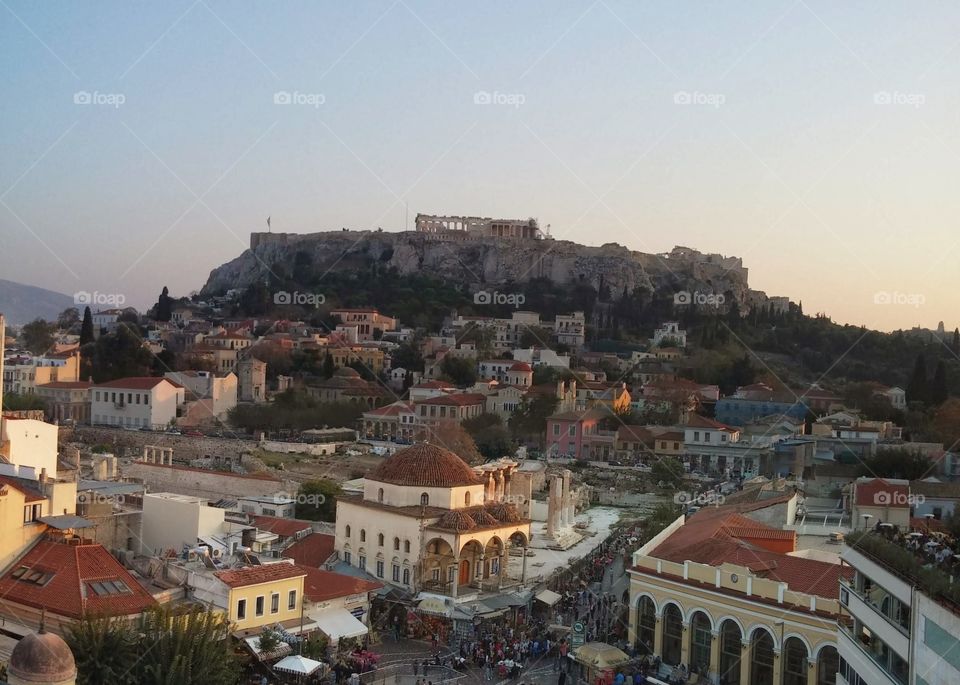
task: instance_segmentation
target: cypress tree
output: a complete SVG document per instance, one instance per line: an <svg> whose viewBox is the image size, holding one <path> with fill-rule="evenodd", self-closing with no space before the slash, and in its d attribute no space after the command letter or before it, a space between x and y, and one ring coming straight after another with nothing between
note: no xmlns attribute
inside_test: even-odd
<svg viewBox="0 0 960 685"><path fill-rule="evenodd" d="M948 398L949 392L946 371L946 367L943 360L939 360L936 368L930 393L930 399L934 404L939 405L943 403Z"/></svg>
<svg viewBox="0 0 960 685"><path fill-rule="evenodd" d="M95 337L93 320L92 319L92 314L89 306L86 306L84 310L82 323L79 342L81 346L94 341Z"/></svg>
<svg viewBox="0 0 960 685"><path fill-rule="evenodd" d="M929 392L925 356L921 351L916 358L914 369L906 390L906 398L908 402L926 402L929 398Z"/></svg>

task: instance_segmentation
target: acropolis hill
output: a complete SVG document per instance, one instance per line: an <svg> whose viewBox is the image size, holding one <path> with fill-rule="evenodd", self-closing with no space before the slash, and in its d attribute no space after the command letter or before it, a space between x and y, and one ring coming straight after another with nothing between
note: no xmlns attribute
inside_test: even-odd
<svg viewBox="0 0 960 685"><path fill-rule="evenodd" d="M374 262L403 274L426 273L460 284L487 287L547 278L558 284L585 283L599 289L603 284L616 296L639 288L651 291L682 291L732 294L742 309L766 300L765 294L748 290L747 273L740 258L703 253L680 246L668 253L657 255L635 251L615 243L587 246L543 235L532 219L518 222L527 237L498 237L482 234L487 230L448 229L393 232L340 230L305 234L252 232L249 251L213 270L201 294L215 294L265 281L268 265L281 264L318 278L326 273L347 272L366 268ZM485 219L495 228L510 223Z"/></svg>

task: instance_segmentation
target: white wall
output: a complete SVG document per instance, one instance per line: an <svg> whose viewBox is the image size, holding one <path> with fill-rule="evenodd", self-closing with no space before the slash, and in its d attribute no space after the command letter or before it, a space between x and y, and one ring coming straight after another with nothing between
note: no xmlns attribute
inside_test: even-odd
<svg viewBox="0 0 960 685"><path fill-rule="evenodd" d="M359 550L363 549L367 558L366 571L375 576L377 555L382 553L384 562L384 572L383 581L392 584L392 568L393 558L397 559L401 567L401 582L403 567L409 568L411 586L415 581L414 576L420 554L420 529L418 519L414 517L398 515L387 511L378 511L342 500L337 502L337 512L335 528L335 549L339 555L340 559L344 559L344 549L349 548L351 555L351 565L359 567ZM393 550L394 537L400 540L400 550ZM380 533L384 534L384 546L380 547L377 540ZM404 552L404 540L410 541L410 553ZM365 529L366 541L360 542L360 531ZM349 524L351 535L347 538L346 529Z"/></svg>
<svg viewBox="0 0 960 685"><path fill-rule="evenodd" d="M91 422L96 423L134 427L163 427L176 417L176 407L184 402L184 389L175 387L170 381L164 381L149 390L137 390L114 388L107 386L91 388ZM123 395L123 407L117 407Z"/></svg>
<svg viewBox="0 0 960 685"><path fill-rule="evenodd" d="M383 504L394 506L420 506L422 493L427 493L429 497L429 506L451 509L456 509L468 506L476 506L484 503L484 484L451 488L401 486L364 479L364 499L374 502L379 502L378 492L381 487L384 491ZM470 505L465 505L465 495L468 491L470 495Z"/></svg>
<svg viewBox="0 0 960 685"><path fill-rule="evenodd" d="M2 423L2 441L10 441L9 454L9 462L14 465L32 467L38 477L41 469L45 469L48 476L52 478L57 475L57 451L58 429L55 425L31 419L11 419L3 418Z"/></svg>
<svg viewBox="0 0 960 685"><path fill-rule="evenodd" d="M179 552L184 544L195 545L198 537L215 535L223 531L225 510L205 505L196 498L176 495L169 493L144 494L141 536L141 554L150 555L171 548Z"/></svg>

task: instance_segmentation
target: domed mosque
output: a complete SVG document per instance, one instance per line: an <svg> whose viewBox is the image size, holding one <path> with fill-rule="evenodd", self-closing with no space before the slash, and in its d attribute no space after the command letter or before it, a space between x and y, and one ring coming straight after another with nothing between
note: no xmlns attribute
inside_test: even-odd
<svg viewBox="0 0 960 685"><path fill-rule="evenodd" d="M494 592L526 579L525 557L516 560L517 569L509 569L509 547L526 547L530 539L530 522L513 502L529 500L529 481L516 480L517 461L504 459L473 468L456 454L436 444L425 442L395 452L364 479L363 493L338 498L335 547L340 559L373 575L396 588L413 593L423 591L455 598L487 591Z"/></svg>
<svg viewBox="0 0 960 685"><path fill-rule="evenodd" d="M67 643L60 637L52 633L47 633L42 625L36 634L30 634L21 639L13 650L8 664L7 683L11 685L75 685L77 673L74 657Z"/></svg>

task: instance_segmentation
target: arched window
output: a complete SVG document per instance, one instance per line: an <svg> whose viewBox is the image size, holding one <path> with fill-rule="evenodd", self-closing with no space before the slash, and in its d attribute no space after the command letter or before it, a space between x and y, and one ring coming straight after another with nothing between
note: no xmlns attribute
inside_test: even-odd
<svg viewBox="0 0 960 685"><path fill-rule="evenodd" d="M397 537L395 537L393 543L393 549L397 551L399 551L400 547L400 539Z"/></svg>
<svg viewBox="0 0 960 685"><path fill-rule="evenodd" d="M695 666L702 671L709 671L711 656L712 637L710 620L704 612L698 610L692 617L690 628L690 665Z"/></svg>
<svg viewBox="0 0 960 685"><path fill-rule="evenodd" d="M681 614L679 608L673 603L667 605L663 612L662 627L663 634L662 643L662 661L669 665L678 665L681 661L683 627Z"/></svg>
<svg viewBox="0 0 960 685"><path fill-rule="evenodd" d="M791 637L786 640L784 648L785 657L783 660L783 677L781 682L785 685L805 685L807 681L808 655L805 644L799 639L795 637Z"/></svg>
<svg viewBox="0 0 960 685"><path fill-rule="evenodd" d="M642 654L652 654L655 640L656 619L654 602L650 597L642 596L639 601L638 614L637 647L638 651Z"/></svg>
<svg viewBox="0 0 960 685"><path fill-rule="evenodd" d="M378 493L378 502L382 503L384 500L384 490L383 488L379 488Z"/></svg>
<svg viewBox="0 0 960 685"><path fill-rule="evenodd" d="M350 525L346 525L345 530L345 534L348 539L351 535L351 527Z"/></svg>
<svg viewBox="0 0 960 685"><path fill-rule="evenodd" d="M471 500L471 495L469 491L465 493L464 498L464 505L466 506L470 506Z"/></svg>
<svg viewBox="0 0 960 685"><path fill-rule="evenodd" d="M365 542L366 538L366 536L365 529L361 529L360 532L360 542Z"/></svg>
<svg viewBox="0 0 960 685"><path fill-rule="evenodd" d="M420 500L421 506L428 506L429 504L429 497L428 493L425 492L421 494Z"/></svg>
<svg viewBox="0 0 960 685"><path fill-rule="evenodd" d="M411 546L410 545L410 541L405 539L404 544L404 552L406 553L410 553Z"/></svg>
<svg viewBox="0 0 960 685"><path fill-rule="evenodd" d="M384 545L384 537L383 533L379 533L381 534L378 534L378 546L383 547Z"/></svg>
<svg viewBox="0 0 960 685"><path fill-rule="evenodd" d="M750 683L772 683L774 668L774 640L768 631L758 628L754 632L751 639L751 645Z"/></svg>
<svg viewBox="0 0 960 685"><path fill-rule="evenodd" d="M819 652L817 662L818 674L817 685L836 685L836 677L839 670L839 659L837 647L831 646L824 646Z"/></svg>
<svg viewBox="0 0 960 685"><path fill-rule="evenodd" d="M721 682L734 683L739 683L740 673L740 662L742 647L742 633L736 622L732 620L727 620L722 623L720 634L720 656L719 665Z"/></svg>
<svg viewBox="0 0 960 685"><path fill-rule="evenodd" d="M404 568L402 576L403 580L402 581L404 585L410 585L410 568Z"/></svg>

